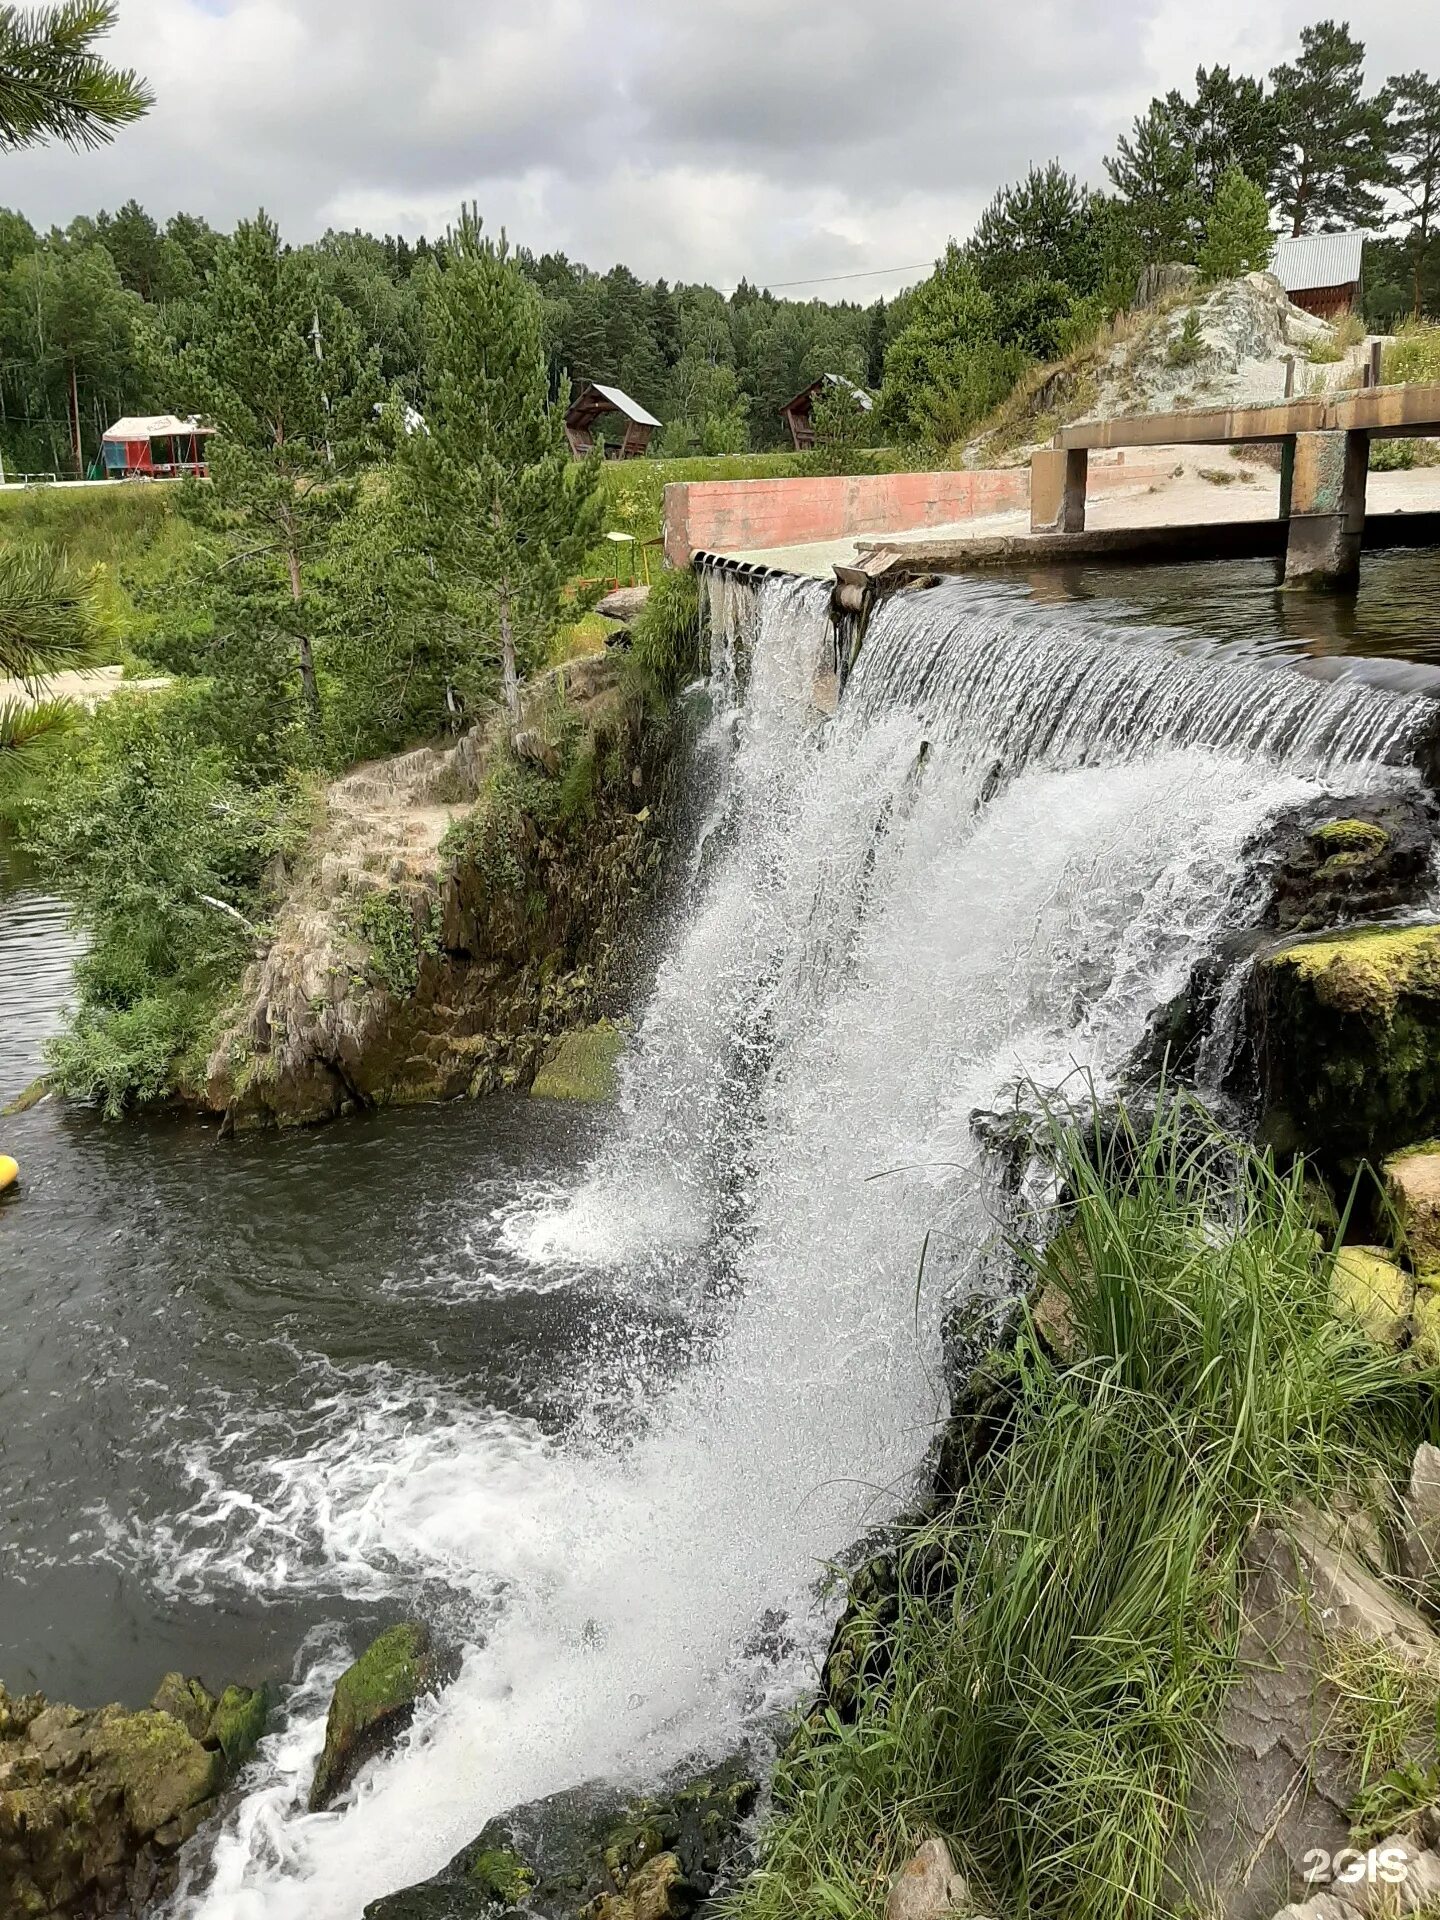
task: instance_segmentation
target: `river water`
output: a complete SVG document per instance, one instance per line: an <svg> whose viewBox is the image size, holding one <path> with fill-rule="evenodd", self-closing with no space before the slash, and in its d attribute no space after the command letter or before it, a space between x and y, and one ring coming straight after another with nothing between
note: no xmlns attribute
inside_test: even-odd
<svg viewBox="0 0 1440 1920"><path fill-rule="evenodd" d="M807 700L826 629L818 591L772 583L757 594L714 581L714 720L702 754L708 807L692 881L627 1056L619 1111L593 1116L522 1099L382 1116L291 1137L219 1140L214 1129L170 1123L107 1125L48 1103L2 1123L26 1185L0 1208L4 1584L0 1676L78 1700L145 1699L166 1667L291 1686L222 1832L195 1846L176 1912L203 1920L355 1920L366 1900L432 1872L497 1810L600 1774L637 1780L733 1742L812 1677L833 1608L823 1569L907 1500L943 1410L936 1327L946 1297L986 1287L998 1225L971 1116L1090 1076L1102 1089L1202 952L1249 909L1239 850L1271 810L1318 794L1414 780L1404 767L1425 703L1365 689L1314 685L1275 665L1195 663L1147 617L1099 605L1039 606L1002 585L954 585L881 611L837 722L820 727ZM335 1814L303 1813L330 1679L376 1625L415 1611L434 1621L459 1658L458 1676ZM28 1080L63 986L62 936L52 909L21 890L0 903L5 1093Z"/></svg>

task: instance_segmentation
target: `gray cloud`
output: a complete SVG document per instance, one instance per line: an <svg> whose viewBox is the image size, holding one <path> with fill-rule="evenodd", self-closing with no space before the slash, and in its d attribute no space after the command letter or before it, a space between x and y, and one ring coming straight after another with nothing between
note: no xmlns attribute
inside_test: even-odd
<svg viewBox="0 0 1440 1920"><path fill-rule="evenodd" d="M1314 7L1283 0L1259 10L1248 0L1023 0L981 8L959 0L555 0L123 0L113 54L147 73L158 96L153 115L99 156L49 150L0 160L0 199L47 223L135 196L161 216L183 206L225 225L263 202L298 239L335 224L414 232L439 230L462 198L477 198L490 223L537 248L557 246L600 267L622 258L642 273L731 283L743 273L772 282L906 265L933 257L949 232L964 232L997 184L1054 155L1096 180L1102 151L1155 89L1184 82L1197 61L1218 59L1261 72L1289 49ZM1371 46L1371 77L1434 61L1429 0L1358 0L1347 13ZM857 298L900 284L910 273L853 283Z"/></svg>

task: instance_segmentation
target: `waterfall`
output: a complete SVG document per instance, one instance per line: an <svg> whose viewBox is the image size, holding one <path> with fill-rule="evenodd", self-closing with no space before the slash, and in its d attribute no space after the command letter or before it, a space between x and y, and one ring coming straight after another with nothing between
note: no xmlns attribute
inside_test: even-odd
<svg viewBox="0 0 1440 1920"><path fill-rule="evenodd" d="M517 1211L511 1230L545 1289L582 1269L637 1331L623 1369L580 1383L584 1413L564 1440L461 1407L403 1426L375 1408L344 1447L283 1462L262 1499L214 1467L205 1520L253 1528L244 1549L209 1547L213 1579L293 1580L299 1532L323 1544L316 1580L376 1567L375 1534L466 1602L460 1673L335 1813L303 1813L334 1663L317 1658L246 1778L247 1791L176 1910L197 1920L354 1920L367 1900L431 1874L496 1812L599 1775L640 1783L690 1755L719 1752L812 1681L834 1607L820 1576L867 1530L904 1507L943 1411L937 1328L947 1292L973 1284L996 1233L971 1114L1088 1074L1102 1090L1218 933L1253 909L1239 853L1269 812L1317 795L1416 777L1403 766L1430 710L1414 699L1307 681L1274 668L1188 662L1159 646L1054 626L963 585L892 601L878 612L836 718L813 713L809 689L830 642L823 588L773 578L756 587L711 577L713 723L701 758L713 786L692 888L622 1067L622 1098L606 1140L563 1197Z"/></svg>

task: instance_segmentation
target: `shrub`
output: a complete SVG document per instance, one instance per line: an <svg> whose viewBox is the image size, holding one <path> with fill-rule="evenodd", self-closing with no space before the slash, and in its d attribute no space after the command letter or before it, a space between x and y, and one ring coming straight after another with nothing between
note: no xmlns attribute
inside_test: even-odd
<svg viewBox="0 0 1440 1920"><path fill-rule="evenodd" d="M1202 332L1198 310L1192 307L1186 314L1181 329L1171 340L1168 346L1166 356L1168 363L1175 367L1188 367L1199 362L1208 350Z"/></svg>
<svg viewBox="0 0 1440 1920"><path fill-rule="evenodd" d="M77 968L78 1008L71 1033L51 1044L62 1088L74 1097L99 1099L109 1114L170 1092L253 948L274 857L294 847L304 821L303 792L291 784L250 791L238 784L222 752L196 729L203 696L180 688L163 695L116 696L77 730L42 792L30 795L20 834L46 880L69 901L88 948Z"/></svg>
<svg viewBox="0 0 1440 1920"><path fill-rule="evenodd" d="M700 669L700 626L698 582L689 568L668 570L659 577L632 629L632 659L666 698Z"/></svg>

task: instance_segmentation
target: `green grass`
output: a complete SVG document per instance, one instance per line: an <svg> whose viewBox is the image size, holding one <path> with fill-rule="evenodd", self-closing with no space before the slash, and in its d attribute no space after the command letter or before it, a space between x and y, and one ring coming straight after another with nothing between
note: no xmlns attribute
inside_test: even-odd
<svg viewBox="0 0 1440 1920"><path fill-rule="evenodd" d="M194 536L175 510L174 488L161 484L131 486L118 483L108 487L45 487L0 491L0 543L23 542L63 555L93 579L101 628L98 663L132 663L142 652L149 621L135 606L134 588L157 577Z"/></svg>
<svg viewBox="0 0 1440 1920"><path fill-rule="evenodd" d="M1145 1134L1120 1125L1103 1151L1058 1126L1052 1143L1069 1201L1057 1214L1049 1261L1034 1263L1060 1294L1080 1347L1074 1364L1059 1362L1027 1318L1002 1378L1012 1403L1004 1436L981 1460L953 1506L902 1543L899 1611L849 1725L832 1712L806 1725L776 1777L776 1816L763 1841L759 1866L731 1905L738 1920L875 1920L891 1875L927 1832L953 1838L1000 1909L1016 1920L1136 1920L1173 1911L1163 1878L1236 1661L1240 1559L1254 1522L1383 1469L1398 1476L1423 1432L1434 1382L1329 1313L1329 1275L1307 1215L1300 1170L1285 1178L1188 1106L1172 1105Z"/></svg>
<svg viewBox="0 0 1440 1920"><path fill-rule="evenodd" d="M1399 330L1395 343L1385 350L1382 363L1382 379L1386 384L1425 383L1440 382L1440 324L1408 323Z"/></svg>

